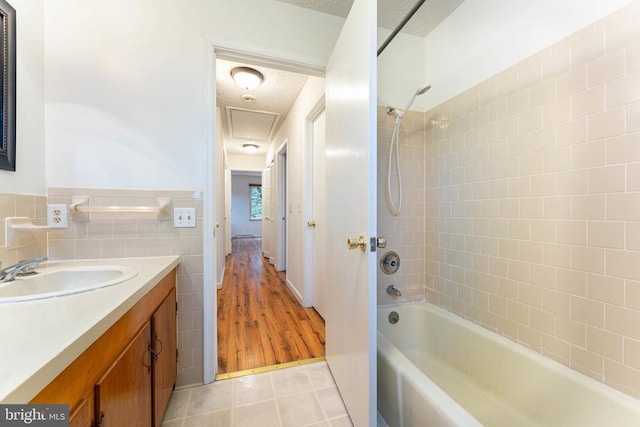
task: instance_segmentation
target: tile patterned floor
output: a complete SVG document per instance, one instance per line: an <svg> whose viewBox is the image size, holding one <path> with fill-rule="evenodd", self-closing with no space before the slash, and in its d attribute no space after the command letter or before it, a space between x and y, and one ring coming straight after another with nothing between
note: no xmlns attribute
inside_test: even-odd
<svg viewBox="0 0 640 427"><path fill-rule="evenodd" d="M219 381L207 385L174 391L161 427L339 427L352 427L351 422L326 362L318 362L305 365Z"/></svg>

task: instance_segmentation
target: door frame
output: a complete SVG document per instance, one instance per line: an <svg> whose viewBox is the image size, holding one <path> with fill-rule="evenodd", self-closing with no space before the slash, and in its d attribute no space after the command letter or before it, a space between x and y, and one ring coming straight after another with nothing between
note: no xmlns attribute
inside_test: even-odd
<svg viewBox="0 0 640 427"><path fill-rule="evenodd" d="M227 162L225 162L225 169L224 173L225 179L224 197L225 209L225 256L231 254L232 250L231 229L232 231L232 213L231 208L232 192L232 176L231 169L227 166Z"/></svg>
<svg viewBox="0 0 640 427"><path fill-rule="evenodd" d="M275 267L276 271L285 271L288 261L287 242L288 234L287 230L288 226L288 218L286 205L288 200L288 188L287 179L288 173L287 150L288 138L279 147L276 152L276 181L275 185L276 191L276 210L275 215L276 219L275 226L275 247Z"/></svg>
<svg viewBox="0 0 640 427"><path fill-rule="evenodd" d="M205 187L203 209L203 287L202 291L203 317L203 384L214 382L217 371L218 353L217 320L216 239L215 227L216 217L216 204L222 201L216 200L216 149L217 139L216 132L218 124L216 118L216 59L224 59L245 62L324 78L325 67L312 64L285 59L288 55L284 54L280 57L257 52L249 46L231 46L228 42L205 37L204 44L205 64L204 68L203 85L205 91L204 102L204 127L203 131L205 138Z"/></svg>
<svg viewBox="0 0 640 427"><path fill-rule="evenodd" d="M268 260L272 257L271 250L272 241L271 230L271 191L271 168L276 166L271 161L261 172L262 200L262 218L261 225L262 239L261 256Z"/></svg>
<svg viewBox="0 0 640 427"><path fill-rule="evenodd" d="M313 263L314 259L313 254L313 230L306 226L303 235L303 287L302 304L306 307L311 307L313 304L314 277L313 279ZM304 157L305 170L309 171L313 170L313 152L314 122L325 109L325 93L323 92L313 105L305 118L305 134ZM313 177L308 174L303 174L303 223L313 220L313 203L314 199L313 188Z"/></svg>
<svg viewBox="0 0 640 427"><path fill-rule="evenodd" d="M215 81L216 67L216 56L214 43L209 40L206 44L206 60L204 82L205 91L204 104L205 114L204 125L206 166L205 177L205 190L203 200L203 285L202 293L203 313L203 383L206 384L214 381L217 370L217 297L215 217L218 200L216 200L216 154L217 142L216 131L218 126L216 111L216 85ZM205 326L212 325L211 329Z"/></svg>

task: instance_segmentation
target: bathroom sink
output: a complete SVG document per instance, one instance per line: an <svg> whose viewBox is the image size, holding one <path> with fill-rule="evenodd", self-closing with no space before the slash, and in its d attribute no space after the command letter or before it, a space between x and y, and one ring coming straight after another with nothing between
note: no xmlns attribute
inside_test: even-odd
<svg viewBox="0 0 640 427"><path fill-rule="evenodd" d="M85 267L77 267L58 270L53 269L44 271L35 275L19 277L13 281L5 283L0 283L0 303L26 301L48 298L80 293L122 283L136 276L138 272L128 267L120 266L87 266Z"/></svg>

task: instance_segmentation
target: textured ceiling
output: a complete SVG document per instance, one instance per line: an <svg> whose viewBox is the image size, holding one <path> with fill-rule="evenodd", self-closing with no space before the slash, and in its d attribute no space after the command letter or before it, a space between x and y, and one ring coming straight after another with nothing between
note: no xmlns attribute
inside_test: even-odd
<svg viewBox="0 0 640 427"><path fill-rule="evenodd" d="M307 79L306 75L222 59L217 59L216 64L217 105L222 111L222 127L225 137L225 143L228 153L235 154L243 153L242 145L251 139L260 146L258 154L266 153L271 140L284 120ZM423 37L427 35L465 0L426 0L425 2L404 28L403 32ZM378 26L391 29L395 28L418 0L378 0ZM329 14L346 17L352 5L352 0L276 0ZM249 91L243 90L233 82L229 71L236 66L248 66L259 70L264 76L264 82L256 89ZM242 99L246 93L255 97L255 102L247 102Z"/></svg>
<svg viewBox="0 0 640 427"><path fill-rule="evenodd" d="M404 33L425 37L441 22L455 10L465 0L426 0L425 2L403 29ZM378 26L383 28L394 29L417 2L417 0L378 0ZM352 5L352 0L277 0L284 2L326 13L339 16L346 17Z"/></svg>
<svg viewBox="0 0 640 427"><path fill-rule="evenodd" d="M268 139L273 137L278 127L284 120L308 77L301 74L242 63L219 59L216 62L216 75L217 105L222 111L222 125L225 136L227 152L231 154L242 153L242 145L249 140L254 141L260 148L259 153L266 153L269 144ZM264 76L264 82L254 90L245 90L236 85L230 76L231 69L237 66L248 66L261 72ZM250 95L256 98L254 102L243 101L243 95Z"/></svg>

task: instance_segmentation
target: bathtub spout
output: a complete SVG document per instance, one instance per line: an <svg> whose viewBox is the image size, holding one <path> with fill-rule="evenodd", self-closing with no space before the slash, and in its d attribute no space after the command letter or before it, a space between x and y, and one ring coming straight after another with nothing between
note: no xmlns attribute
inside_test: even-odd
<svg viewBox="0 0 640 427"><path fill-rule="evenodd" d="M397 297L401 296L401 292L394 286L396 285L391 284L386 288L386 292L390 295Z"/></svg>

